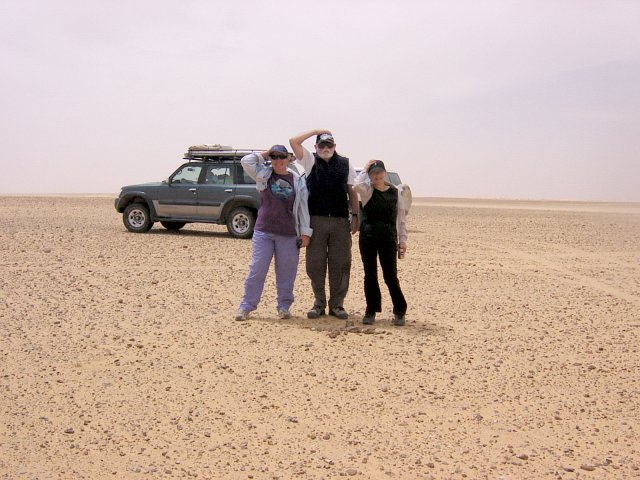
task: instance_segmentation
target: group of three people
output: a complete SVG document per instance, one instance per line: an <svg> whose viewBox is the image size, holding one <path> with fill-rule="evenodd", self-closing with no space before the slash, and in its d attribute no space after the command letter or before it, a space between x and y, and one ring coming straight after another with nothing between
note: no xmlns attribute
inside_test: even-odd
<svg viewBox="0 0 640 480"><path fill-rule="evenodd" d="M393 304L393 325L404 325L407 306L397 275L397 258L403 258L406 251L407 234L404 204L397 188L385 180L386 168L381 160L369 160L358 176L348 159L337 153L334 137L330 131L319 129L302 133L289 140L293 153L306 172L304 177L290 167L291 157L285 145L275 145L267 151L247 155L240 161L246 173L255 180L261 199L252 241L252 255L244 287L244 293L235 320L246 320L251 312L257 309L271 262L275 256L275 267L278 317L285 319L291 318L290 308L294 300L293 292L301 247L306 247L306 270L310 279L315 298L313 307L307 313L308 318L314 319L324 315L327 305L329 314L341 319L348 319L348 314L343 305L349 286L351 263L351 235L359 231L359 246L364 269L365 314L361 322L373 325L377 311L381 313L381 295L377 273L378 257ZM315 153L311 154L302 144L312 136L316 136ZM329 298L327 302L325 287L328 270Z"/></svg>

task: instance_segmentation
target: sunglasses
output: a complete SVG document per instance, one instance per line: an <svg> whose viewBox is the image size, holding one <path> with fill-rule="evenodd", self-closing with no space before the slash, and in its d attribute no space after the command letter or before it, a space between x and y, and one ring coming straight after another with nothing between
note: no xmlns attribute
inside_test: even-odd
<svg viewBox="0 0 640 480"><path fill-rule="evenodd" d="M273 160L278 159L287 159L288 157L289 156L285 154L281 154L273 153L268 156Z"/></svg>
<svg viewBox="0 0 640 480"><path fill-rule="evenodd" d="M335 144L329 143L320 143L316 146L318 146L318 149L333 149L335 146Z"/></svg>

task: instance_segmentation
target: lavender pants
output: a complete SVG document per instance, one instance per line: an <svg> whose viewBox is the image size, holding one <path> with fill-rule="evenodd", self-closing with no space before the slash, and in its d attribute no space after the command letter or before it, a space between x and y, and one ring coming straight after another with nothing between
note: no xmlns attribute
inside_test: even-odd
<svg viewBox="0 0 640 480"><path fill-rule="evenodd" d="M275 268L277 295L277 309L289 309L294 300L293 290L299 261L299 250L296 245L296 237L278 235L255 230L253 235L252 244L252 256L247 276L244 284L245 288L244 296L240 304L240 309L246 311L256 310L261 298L266 278L272 259L275 254Z"/></svg>

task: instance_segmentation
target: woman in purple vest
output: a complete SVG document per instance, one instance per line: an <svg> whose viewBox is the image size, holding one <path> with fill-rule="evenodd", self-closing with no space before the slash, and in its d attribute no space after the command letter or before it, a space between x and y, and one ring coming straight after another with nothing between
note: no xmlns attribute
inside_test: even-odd
<svg viewBox="0 0 640 480"><path fill-rule="evenodd" d="M247 320L250 312L257 309L271 261L274 256L277 294L277 313L279 318L286 319L291 318L290 307L294 300L293 290L299 261L299 248L308 246L312 232L307 202L308 198L306 182L293 170L288 168L291 157L284 145L274 145L269 151L247 155L240 160L246 173L256 181L256 187L260 193L261 203L258 213L252 241L252 257L244 286L245 292L234 320ZM268 157L271 161L271 166L265 163Z"/></svg>

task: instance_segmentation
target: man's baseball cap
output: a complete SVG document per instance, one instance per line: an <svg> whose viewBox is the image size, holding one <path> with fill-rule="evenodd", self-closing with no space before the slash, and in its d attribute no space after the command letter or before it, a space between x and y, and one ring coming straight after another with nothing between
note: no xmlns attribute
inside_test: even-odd
<svg viewBox="0 0 640 480"><path fill-rule="evenodd" d="M331 133L324 133L319 135L318 135L316 139L316 144L324 143L335 144L335 141Z"/></svg>
<svg viewBox="0 0 640 480"><path fill-rule="evenodd" d="M375 160L369 167L367 171L369 174L376 170L386 171L385 165L384 165L383 161L379 160Z"/></svg>

